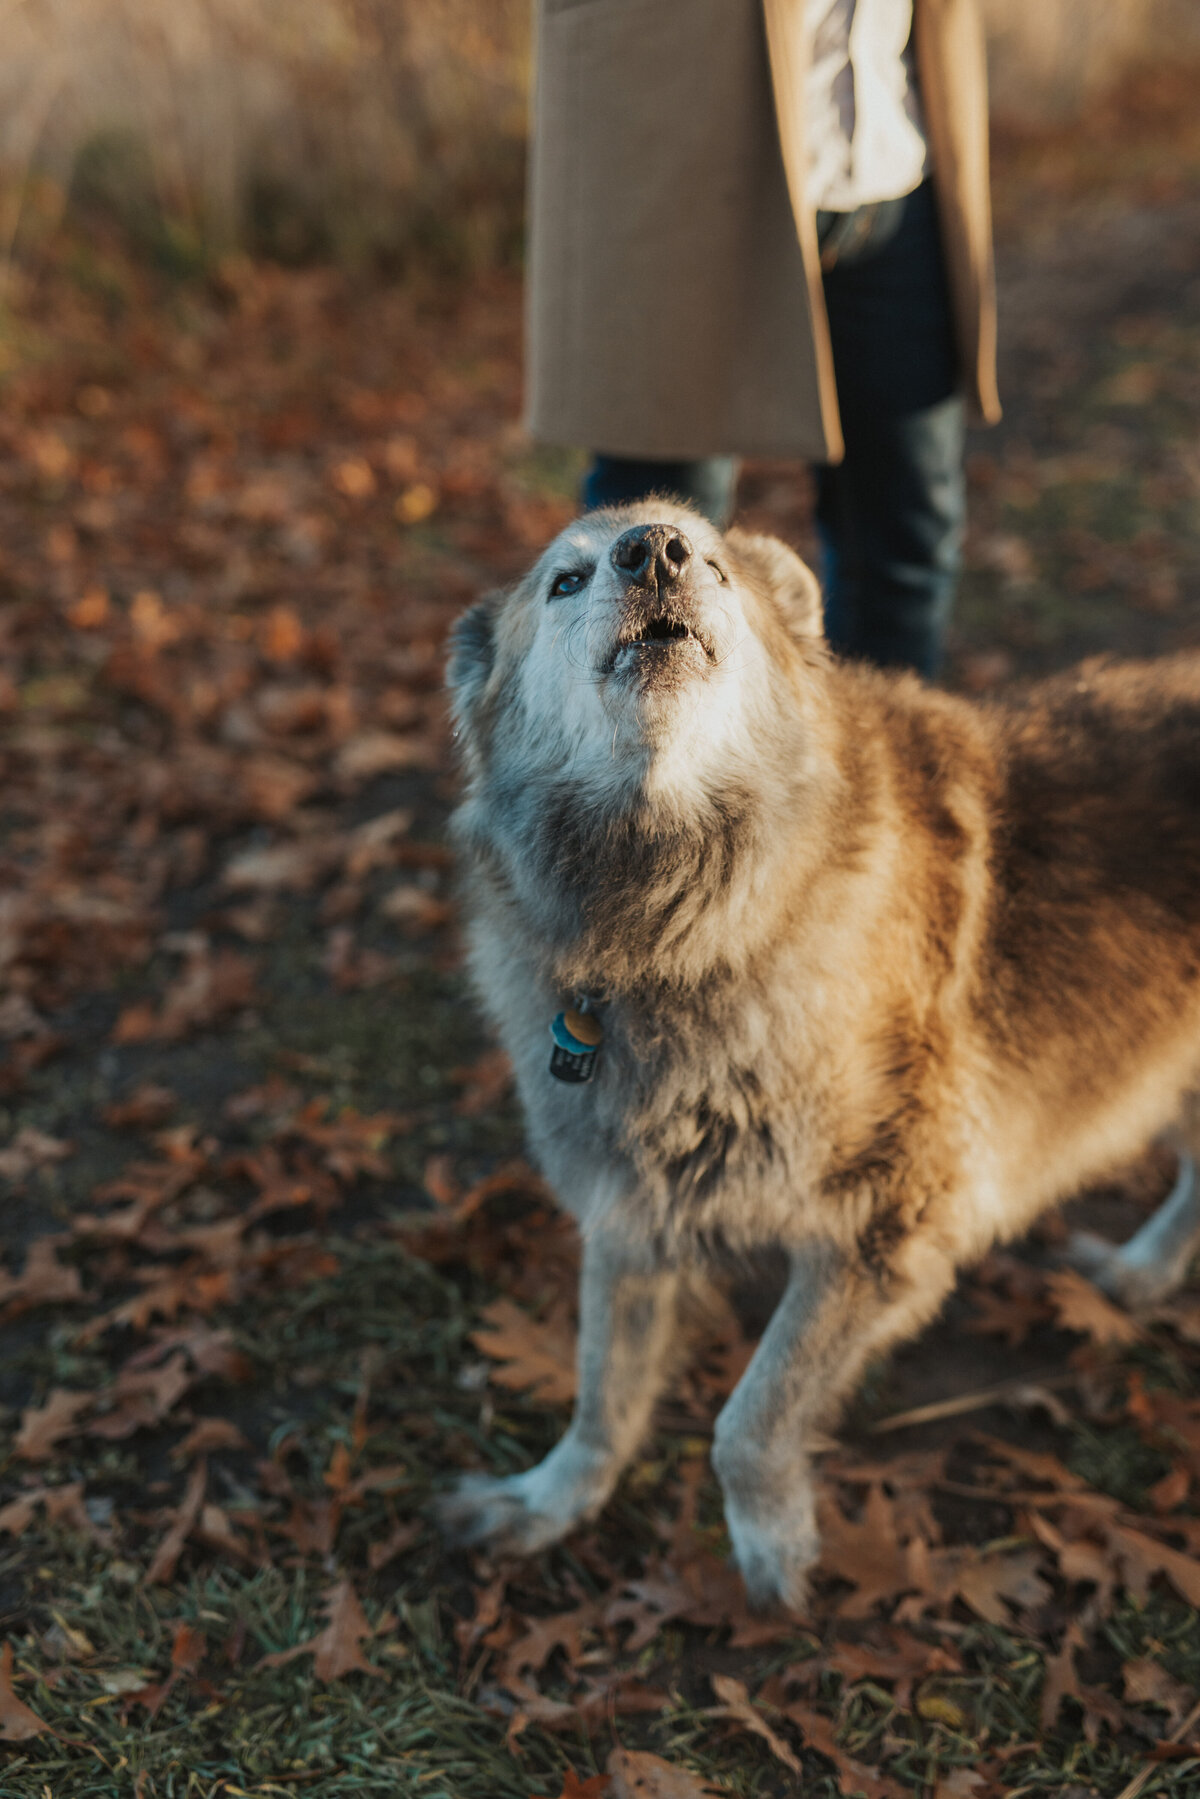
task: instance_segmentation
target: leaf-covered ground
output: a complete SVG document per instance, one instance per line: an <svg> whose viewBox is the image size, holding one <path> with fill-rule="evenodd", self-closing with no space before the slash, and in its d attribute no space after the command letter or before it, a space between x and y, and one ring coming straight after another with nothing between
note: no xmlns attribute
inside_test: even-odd
<svg viewBox="0 0 1200 1799"><path fill-rule="evenodd" d="M527 1168L502 1060L482 1036L460 974L444 823L454 786L439 686L445 625L478 590L514 575L571 511L578 460L529 449L517 429L519 287L496 274L449 293L229 262L181 283L152 274L105 240L64 232L12 277L0 341L0 1173L7 1187L0 1306L0 1795L71 1799L423 1793L432 1799L727 1794L1103 1795L1200 1792L1200 1293L1136 1324L1052 1263L1056 1225L965 1278L940 1325L873 1372L823 1467L825 1548L809 1619L788 1624L748 1616L731 1568L705 1449L712 1416L748 1351L734 1319L664 1409L653 1439L597 1528L523 1567L447 1555L428 1522L428 1500L466 1467L521 1468L550 1446L569 1406L574 1242ZM1200 640L1200 139L1187 91L1160 82L1074 140L1003 145L998 178L1007 422L973 443L970 560L949 680L975 692L1098 649L1157 651ZM746 470L743 516L806 545L808 494L803 472L771 463ZM1154 1153L1083 1206L1101 1228L1124 1231L1167 1187L1170 1162Z"/></svg>

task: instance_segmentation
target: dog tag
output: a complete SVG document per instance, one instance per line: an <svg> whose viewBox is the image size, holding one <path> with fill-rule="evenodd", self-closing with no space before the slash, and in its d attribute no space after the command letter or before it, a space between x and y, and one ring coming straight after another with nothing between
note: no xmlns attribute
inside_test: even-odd
<svg viewBox="0 0 1200 1799"><path fill-rule="evenodd" d="M574 1011L557 1014L550 1028L553 1045L549 1071L557 1079L574 1085L589 1082L594 1075L597 1051L602 1038L602 1030L596 1020ZM576 1034L575 1025L582 1025L586 1031L586 1037Z"/></svg>
<svg viewBox="0 0 1200 1799"><path fill-rule="evenodd" d="M569 1008L561 1015L563 1024L566 1030L578 1043L594 1050L599 1047L603 1039L603 1028L598 1018L593 1014Z"/></svg>

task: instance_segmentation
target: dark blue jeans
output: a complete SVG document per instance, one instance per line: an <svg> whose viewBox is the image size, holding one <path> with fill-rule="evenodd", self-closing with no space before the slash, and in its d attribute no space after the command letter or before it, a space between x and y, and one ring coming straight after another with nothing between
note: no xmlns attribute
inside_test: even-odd
<svg viewBox="0 0 1200 1799"><path fill-rule="evenodd" d="M845 449L845 461L818 469L816 515L821 552L827 636L838 653L935 675L940 663L960 565L965 513L964 445L965 410L960 391L949 299L932 187L928 181L908 196L849 214L817 214L824 283ZM690 502L723 528L732 512L737 465L733 458L658 462L597 455L585 479L582 502L589 508L670 492Z"/></svg>

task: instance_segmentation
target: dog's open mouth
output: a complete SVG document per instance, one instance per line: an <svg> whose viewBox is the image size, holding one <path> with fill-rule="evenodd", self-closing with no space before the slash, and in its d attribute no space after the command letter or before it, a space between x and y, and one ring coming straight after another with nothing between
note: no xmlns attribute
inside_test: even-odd
<svg viewBox="0 0 1200 1799"><path fill-rule="evenodd" d="M622 647L629 645L661 645L695 638L695 634L682 618L665 616L649 621L641 627L620 634L619 642Z"/></svg>
<svg viewBox="0 0 1200 1799"><path fill-rule="evenodd" d="M661 609L642 607L631 609L621 624L613 650L611 667L626 658L636 663L651 659L657 661L686 648L697 650L708 660L713 660L713 649L705 634L698 628L696 620L678 606L669 606Z"/></svg>

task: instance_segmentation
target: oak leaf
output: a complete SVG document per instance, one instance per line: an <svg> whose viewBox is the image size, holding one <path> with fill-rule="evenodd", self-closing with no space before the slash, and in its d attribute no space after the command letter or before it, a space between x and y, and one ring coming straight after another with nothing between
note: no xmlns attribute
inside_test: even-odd
<svg viewBox="0 0 1200 1799"><path fill-rule="evenodd" d="M470 1334L472 1344L497 1365L492 1371L492 1381L511 1390L528 1390L532 1397L550 1404L570 1402L576 1391L575 1356L575 1333L569 1321L565 1305L555 1306L544 1321L536 1321L509 1300L501 1297L482 1310L483 1326Z"/></svg>
<svg viewBox="0 0 1200 1799"><path fill-rule="evenodd" d="M605 1624L633 1623L634 1628L625 1645L627 1652L640 1648L653 1639L668 1621L677 1618L706 1629L729 1628L731 1647L753 1647L780 1639L794 1628L782 1615L755 1613L749 1610L744 1583L732 1565L706 1550L686 1550L680 1547L668 1558L654 1560L641 1577L622 1583L622 1594L605 1608Z"/></svg>
<svg viewBox="0 0 1200 1799"><path fill-rule="evenodd" d="M897 1706L909 1709L915 1683L931 1673L961 1673L961 1661L952 1650L943 1645L929 1643L893 1626L876 1627L871 1637L857 1642L838 1642L823 1656L810 1665L794 1664L785 1672L793 1684L815 1686L819 1673L825 1669L838 1673L846 1686L865 1679L893 1681Z"/></svg>
<svg viewBox="0 0 1200 1799"><path fill-rule="evenodd" d="M998 1626L1009 1627L1012 1621L1003 1601L1027 1611L1035 1609L1051 1596L1051 1588L1037 1570L1041 1557L1041 1549L1024 1549L1012 1554L986 1554L968 1546L929 1550L922 1542L912 1544L913 1586L919 1590L898 1609L897 1618L906 1621L936 1606L946 1606L958 1596L978 1615Z"/></svg>
<svg viewBox="0 0 1200 1799"><path fill-rule="evenodd" d="M1047 1279L1047 1293L1059 1323L1066 1329L1086 1336L1098 1344L1126 1344L1139 1340L1143 1334L1141 1326L1082 1275L1071 1269L1062 1269Z"/></svg>
<svg viewBox="0 0 1200 1799"><path fill-rule="evenodd" d="M1075 1661L1075 1652L1084 1643L1084 1633L1076 1620L1067 1627L1059 1652L1046 1656L1044 1681L1040 1709L1040 1720L1043 1731L1052 1730L1056 1723L1063 1698L1080 1699L1080 1689Z"/></svg>
<svg viewBox="0 0 1200 1799"><path fill-rule="evenodd" d="M328 1621L324 1630L288 1650L267 1655L257 1666L264 1667L280 1666L307 1652L313 1654L315 1674L324 1682L336 1679L356 1670L375 1675L384 1672L368 1661L361 1648L362 1641L373 1634L351 1582L344 1578L327 1592L323 1601Z"/></svg>
<svg viewBox="0 0 1200 1799"><path fill-rule="evenodd" d="M868 1799L902 1799L907 1790L876 1770L852 1758L837 1742L833 1722L809 1706L796 1702L787 1706L785 1714L801 1731L807 1744L833 1761L839 1790L844 1794L865 1793Z"/></svg>
<svg viewBox="0 0 1200 1799"><path fill-rule="evenodd" d="M1033 1327L1048 1317L1046 1305L1040 1297L1025 1293L1002 1295L982 1286L977 1286L971 1296L973 1313L966 1323L967 1330L973 1334L1002 1336L1009 1348L1016 1348L1024 1341Z"/></svg>
<svg viewBox="0 0 1200 1799"><path fill-rule="evenodd" d="M158 1367L123 1367L112 1385L100 1397L112 1405L88 1425L88 1434L111 1440L124 1439L138 1429L154 1425L162 1421L193 1384L195 1379L182 1352L177 1351Z"/></svg>
<svg viewBox="0 0 1200 1799"><path fill-rule="evenodd" d="M89 1511L84 1496L84 1486L81 1481L52 1487L41 1486L29 1488L0 1509L0 1532L17 1537L28 1527L39 1506L44 1507L48 1521L53 1524L64 1524L106 1547L111 1544L112 1531L95 1520Z"/></svg>
<svg viewBox="0 0 1200 1799"><path fill-rule="evenodd" d="M855 1590L841 1601L839 1609L844 1617L865 1617L880 1600L891 1599L921 1584L921 1567L914 1567L913 1546L900 1543L893 1504L879 1482L871 1482L860 1520L849 1520L830 1494L821 1506L821 1569L851 1582Z"/></svg>
<svg viewBox="0 0 1200 1799"><path fill-rule="evenodd" d="M1163 1574L1180 1595L1194 1607L1200 1607L1200 1561L1115 1520L1106 1526L1110 1549L1121 1570L1124 1585L1140 1602L1146 1599L1150 1581L1157 1574Z"/></svg>
<svg viewBox="0 0 1200 1799"><path fill-rule="evenodd" d="M1171 1675L1156 1661L1148 1656L1125 1662L1122 1669L1125 1699L1135 1704L1147 1704L1160 1707L1168 1713L1168 1727L1173 1732L1192 1709L1195 1699L1194 1691Z"/></svg>
<svg viewBox="0 0 1200 1799"><path fill-rule="evenodd" d="M590 1602L571 1611L532 1620L523 1634L505 1649L499 1663L497 1677L503 1686L530 1671L539 1672L555 1650L561 1650L569 1667L574 1664L582 1650L584 1635L596 1627L601 1609L599 1602Z"/></svg>
<svg viewBox="0 0 1200 1799"><path fill-rule="evenodd" d="M1034 1509L1029 1515L1029 1525L1034 1535L1055 1555L1061 1575L1068 1581L1088 1581L1094 1583L1096 1590L1092 1601L1100 1611L1105 1611L1117 1576L1111 1556L1106 1548L1086 1535L1068 1537L1043 1515Z"/></svg>
<svg viewBox="0 0 1200 1799"><path fill-rule="evenodd" d="M49 1459L59 1441L75 1432L77 1418L94 1402L95 1394L54 1387L42 1407L30 1407L23 1411L14 1446L15 1453L27 1461L43 1461Z"/></svg>
<svg viewBox="0 0 1200 1799"><path fill-rule="evenodd" d="M65 1239L56 1234L37 1239L30 1245L21 1275L15 1278L0 1270L0 1304L6 1308L6 1316L12 1317L36 1305L74 1302L84 1297L79 1270L58 1260L57 1247Z"/></svg>

